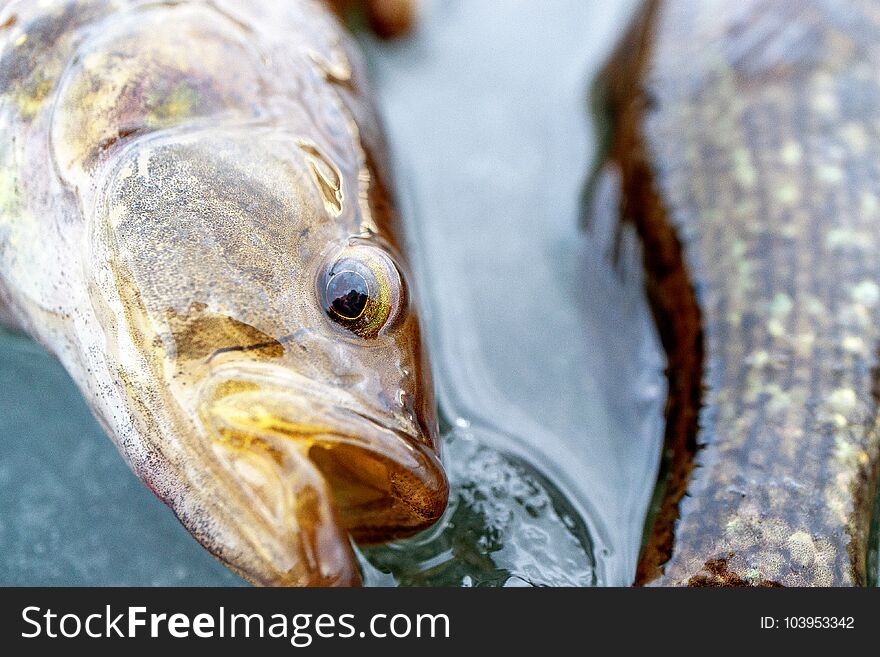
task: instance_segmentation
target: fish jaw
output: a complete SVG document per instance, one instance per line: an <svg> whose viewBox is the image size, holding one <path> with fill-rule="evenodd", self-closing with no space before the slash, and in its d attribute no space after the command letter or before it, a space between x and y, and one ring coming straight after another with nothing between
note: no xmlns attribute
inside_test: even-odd
<svg viewBox="0 0 880 657"><path fill-rule="evenodd" d="M199 426L214 456L228 474L217 494L245 497L245 504L255 512L253 526L240 528L253 546L272 545L278 533L287 535L299 560L292 579L309 584L355 583L357 569L347 536L364 543L380 542L405 537L433 524L443 513L448 499L448 485L441 463L431 447L431 437L418 435L418 430L381 420L344 391L319 385L285 367L269 363L244 362L227 364L214 371L200 388L197 413ZM247 576L261 584L285 584L286 571Z"/></svg>
<svg viewBox="0 0 880 657"><path fill-rule="evenodd" d="M262 586L357 586L361 584L359 569L346 532L341 528L326 483L317 471L294 452L290 453L272 449L269 445L241 445L231 443L214 445L214 454L238 484L234 493L243 497L255 513L238 524L239 533L247 538L249 556L245 560L225 559L221 550L214 554L231 569L254 584Z"/></svg>

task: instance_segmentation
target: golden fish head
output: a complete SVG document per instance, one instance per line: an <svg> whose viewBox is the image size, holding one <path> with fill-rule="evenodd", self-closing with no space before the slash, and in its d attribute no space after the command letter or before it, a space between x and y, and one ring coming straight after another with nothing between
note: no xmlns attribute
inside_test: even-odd
<svg viewBox="0 0 880 657"><path fill-rule="evenodd" d="M328 204L327 176L316 169L317 146L271 130L149 137L125 152L102 178L91 218L92 303L106 338L108 367L122 394L124 422L99 410L136 472L173 508L189 531L227 565L254 582L265 584L350 584L360 577L348 538L371 543L409 535L435 522L446 506L448 487L439 459L433 394L406 268L381 223L366 231L354 181L342 180Z"/></svg>

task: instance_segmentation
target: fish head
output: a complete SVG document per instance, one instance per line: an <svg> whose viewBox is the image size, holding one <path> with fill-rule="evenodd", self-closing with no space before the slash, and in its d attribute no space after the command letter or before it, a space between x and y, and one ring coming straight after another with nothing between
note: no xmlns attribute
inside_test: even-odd
<svg viewBox="0 0 880 657"><path fill-rule="evenodd" d="M349 538L373 543L407 536L433 523L445 509L449 489L439 458L435 404L409 276L393 236L380 221L368 220L353 176L343 176L317 146L276 130L216 131L146 138L120 155L101 182L91 219L92 271L90 297L105 338L105 360L120 393L122 409L99 412L136 472L170 505L190 532L218 558L251 581L263 584L351 584L359 577Z"/></svg>

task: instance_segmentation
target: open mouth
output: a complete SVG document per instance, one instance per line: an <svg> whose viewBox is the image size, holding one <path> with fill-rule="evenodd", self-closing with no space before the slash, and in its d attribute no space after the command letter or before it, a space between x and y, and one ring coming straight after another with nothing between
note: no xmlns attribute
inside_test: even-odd
<svg viewBox="0 0 880 657"><path fill-rule="evenodd" d="M263 363L228 364L217 368L200 392L199 416L217 454L233 467L235 477L255 494L255 503L262 504L265 517L286 523L292 512L300 525L310 520L308 510L302 507L318 488L325 490L340 526L359 542L380 542L408 536L432 524L443 514L449 488L439 459L421 437L387 426L370 416L351 395L338 389L326 388L280 366ZM309 485L303 490L304 482L318 478L325 486ZM319 521L321 514L315 511L313 520Z"/></svg>

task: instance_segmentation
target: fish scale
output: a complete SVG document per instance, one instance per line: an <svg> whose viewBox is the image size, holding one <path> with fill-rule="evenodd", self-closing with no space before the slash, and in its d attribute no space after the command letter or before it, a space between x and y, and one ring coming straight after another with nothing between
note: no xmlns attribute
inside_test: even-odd
<svg viewBox="0 0 880 657"><path fill-rule="evenodd" d="M877 154L880 150L880 10L869 2L774 2L758 0L736 3L660 0L647 5L602 76L612 125L608 163L623 175L622 215L635 223L645 243L649 295L669 359L670 392L667 433L671 462L665 495L638 568L637 582L666 585L844 586L865 584L870 518L880 451L874 381L880 325L880 276Z"/></svg>

